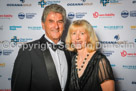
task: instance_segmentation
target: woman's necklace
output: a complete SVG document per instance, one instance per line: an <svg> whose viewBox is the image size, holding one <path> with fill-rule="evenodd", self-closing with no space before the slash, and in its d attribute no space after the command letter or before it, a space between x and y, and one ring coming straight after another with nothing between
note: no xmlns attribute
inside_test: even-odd
<svg viewBox="0 0 136 91"><path fill-rule="evenodd" d="M76 61L75 59L76 63L76 67L78 71L82 71L80 70L84 67L84 63L85 64L87 59L89 55L89 53L87 53L87 54L80 67L78 67L77 61L78 53L76 56Z"/></svg>

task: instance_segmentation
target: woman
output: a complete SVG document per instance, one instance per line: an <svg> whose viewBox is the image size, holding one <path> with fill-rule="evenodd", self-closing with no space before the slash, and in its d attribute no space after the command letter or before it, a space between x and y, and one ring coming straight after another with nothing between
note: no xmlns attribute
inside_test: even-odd
<svg viewBox="0 0 136 91"><path fill-rule="evenodd" d="M76 53L75 57L74 55L72 61L71 76L70 80L69 91L114 91L115 89L114 84L115 86L114 79L112 69L108 60L101 52L97 50L98 39L90 23L85 20L76 20L70 25L66 39L67 49L70 51L75 51Z"/></svg>

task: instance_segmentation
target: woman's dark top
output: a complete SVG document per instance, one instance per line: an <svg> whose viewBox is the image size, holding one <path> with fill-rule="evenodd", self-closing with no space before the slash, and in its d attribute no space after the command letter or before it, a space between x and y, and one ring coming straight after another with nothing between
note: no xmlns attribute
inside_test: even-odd
<svg viewBox="0 0 136 91"><path fill-rule="evenodd" d="M88 64L84 72L80 78L78 78L77 69L76 70L75 60L76 54L74 57L73 55L72 63L71 72L71 76L69 88L69 91L102 91L102 89L100 85L100 84L106 80L114 80L113 72L109 62L105 55L103 55L100 51L96 51L88 63Z"/></svg>

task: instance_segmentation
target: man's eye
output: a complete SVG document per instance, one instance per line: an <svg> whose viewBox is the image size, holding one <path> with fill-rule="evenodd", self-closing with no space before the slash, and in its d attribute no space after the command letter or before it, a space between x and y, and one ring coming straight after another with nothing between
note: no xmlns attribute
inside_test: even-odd
<svg viewBox="0 0 136 91"><path fill-rule="evenodd" d="M63 21L59 21L59 23L63 23Z"/></svg>
<svg viewBox="0 0 136 91"><path fill-rule="evenodd" d="M50 20L48 21L51 23L54 21Z"/></svg>

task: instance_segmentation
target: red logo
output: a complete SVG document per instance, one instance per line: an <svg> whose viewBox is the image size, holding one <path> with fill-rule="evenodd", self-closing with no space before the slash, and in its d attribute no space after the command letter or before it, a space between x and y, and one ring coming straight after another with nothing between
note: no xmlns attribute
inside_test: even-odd
<svg viewBox="0 0 136 91"><path fill-rule="evenodd" d="M98 12L94 12L93 15L94 18L99 18L97 17L106 18L111 18L115 16L115 14L111 13L107 13L99 14Z"/></svg>
<svg viewBox="0 0 136 91"><path fill-rule="evenodd" d="M96 18L98 18L99 14L100 13L96 12L94 14L93 12L93 17Z"/></svg>
<svg viewBox="0 0 136 91"><path fill-rule="evenodd" d="M121 56L124 57L128 54L127 53L124 49L122 53L121 51Z"/></svg>

